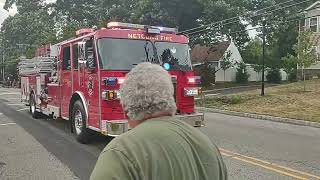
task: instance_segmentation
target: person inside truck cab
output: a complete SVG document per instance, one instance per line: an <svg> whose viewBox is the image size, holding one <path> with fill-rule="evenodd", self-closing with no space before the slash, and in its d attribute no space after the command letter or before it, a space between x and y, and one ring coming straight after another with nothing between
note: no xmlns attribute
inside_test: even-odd
<svg viewBox="0 0 320 180"><path fill-rule="evenodd" d="M127 74L126 79L120 90L122 106L129 119L129 123L132 130L116 138L104 148L91 175L91 180L170 180L207 180L212 179L219 180L223 180L227 179L227 170L220 153L217 147L203 134L197 129L179 120L174 117L177 107L173 97L174 91L170 75L161 66L149 63L142 63L133 68L131 72Z"/></svg>

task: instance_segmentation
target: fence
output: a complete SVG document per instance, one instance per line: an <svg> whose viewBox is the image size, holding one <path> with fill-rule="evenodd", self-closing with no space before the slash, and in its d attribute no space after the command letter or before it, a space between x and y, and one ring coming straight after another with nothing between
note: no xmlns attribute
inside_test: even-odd
<svg viewBox="0 0 320 180"><path fill-rule="evenodd" d="M237 69L234 67L233 67L226 70L224 74L224 72L223 70L219 70L216 74L216 82L235 82L236 80L236 75ZM248 80L250 81L248 82L258 82L262 80L262 73L258 73L254 71L254 69L250 66L252 65L247 65L247 72L248 72L250 76ZM283 81L287 80L287 73L282 69L280 70L281 76ZM265 78L266 80L267 71L265 73Z"/></svg>

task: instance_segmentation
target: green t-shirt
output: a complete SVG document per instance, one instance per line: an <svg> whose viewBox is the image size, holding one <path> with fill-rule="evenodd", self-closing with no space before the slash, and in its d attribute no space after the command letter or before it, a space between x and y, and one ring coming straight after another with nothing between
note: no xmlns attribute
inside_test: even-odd
<svg viewBox="0 0 320 180"><path fill-rule="evenodd" d="M227 180L227 170L220 153L217 147L204 135L197 129L172 117L162 117L148 120L138 126L130 131L116 138L109 144L106 147L101 154L91 176L91 180Z"/></svg>

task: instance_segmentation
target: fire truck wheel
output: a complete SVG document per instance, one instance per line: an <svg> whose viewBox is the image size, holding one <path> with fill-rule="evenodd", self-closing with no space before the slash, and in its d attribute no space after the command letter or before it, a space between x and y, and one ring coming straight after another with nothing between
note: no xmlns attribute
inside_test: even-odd
<svg viewBox="0 0 320 180"><path fill-rule="evenodd" d="M89 143L90 139L92 135L92 131L90 129L86 128L86 115L83 104L82 105L81 101L76 101L73 107L72 114L72 126L74 131L73 131L75 135L77 140L81 143L85 144Z"/></svg>
<svg viewBox="0 0 320 180"><path fill-rule="evenodd" d="M36 111L36 103L34 95L31 95L29 102L29 106L30 112L32 116L32 117L36 119L39 118L40 115L39 112Z"/></svg>

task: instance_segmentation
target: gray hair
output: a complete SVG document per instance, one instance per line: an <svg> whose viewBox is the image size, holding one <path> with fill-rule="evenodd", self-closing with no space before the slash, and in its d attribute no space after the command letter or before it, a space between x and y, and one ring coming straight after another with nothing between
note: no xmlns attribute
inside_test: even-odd
<svg viewBox="0 0 320 180"><path fill-rule="evenodd" d="M121 103L130 120L143 120L146 115L151 115L158 112L168 112L174 115L176 111L176 104L174 98L174 88L169 73L161 67L161 66L149 63L141 63L134 68L127 74L126 79L124 83L120 89L121 99Z"/></svg>

